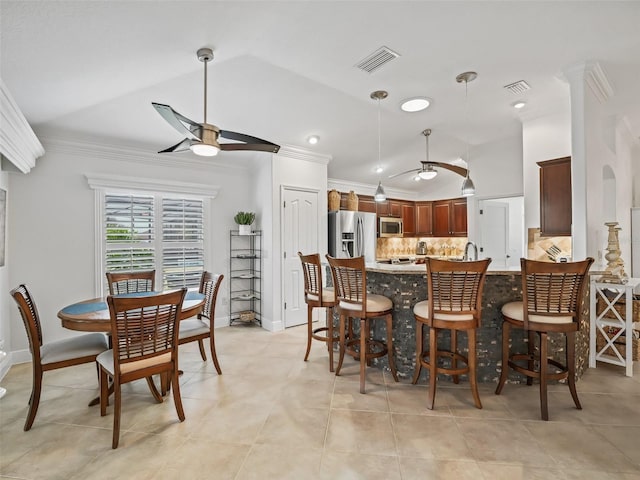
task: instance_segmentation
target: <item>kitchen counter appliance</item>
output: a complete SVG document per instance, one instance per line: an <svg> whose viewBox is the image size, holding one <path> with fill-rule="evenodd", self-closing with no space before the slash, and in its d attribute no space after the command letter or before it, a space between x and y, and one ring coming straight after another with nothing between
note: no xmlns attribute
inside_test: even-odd
<svg viewBox="0 0 640 480"><path fill-rule="evenodd" d="M392 237L403 237L403 220L398 217L379 217L379 235L381 238Z"/></svg>
<svg viewBox="0 0 640 480"><path fill-rule="evenodd" d="M419 241L418 243L417 241L416 251L416 255L426 255L427 253L427 245L425 241Z"/></svg>

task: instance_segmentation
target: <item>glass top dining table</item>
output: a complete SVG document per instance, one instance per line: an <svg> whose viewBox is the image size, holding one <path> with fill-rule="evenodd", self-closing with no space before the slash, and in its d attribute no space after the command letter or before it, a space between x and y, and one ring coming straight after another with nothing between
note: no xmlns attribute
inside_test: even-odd
<svg viewBox="0 0 640 480"><path fill-rule="evenodd" d="M103 332L107 333L111 331L110 313L106 301L106 297L100 297L86 300L85 300L66 306L59 311L57 315L60 319L63 327L72 330L87 332ZM198 292L188 291L183 302L180 319L184 319L189 318L201 312L204 306L205 299L205 295ZM145 292L143 293L126 294L126 296L143 296L167 292Z"/></svg>

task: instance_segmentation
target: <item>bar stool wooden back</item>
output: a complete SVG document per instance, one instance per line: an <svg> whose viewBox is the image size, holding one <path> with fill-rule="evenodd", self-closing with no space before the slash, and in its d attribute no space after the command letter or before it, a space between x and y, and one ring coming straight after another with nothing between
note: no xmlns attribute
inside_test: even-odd
<svg viewBox="0 0 640 480"><path fill-rule="evenodd" d="M581 262L555 263L534 261L521 258L523 300L519 302L509 302L502 307L503 324L502 341L502 373L495 393L500 394L508 377L509 367L527 376L527 384L531 386L533 378L539 378L540 385L541 418L548 421L547 384L549 380L567 379L572 397L577 409L581 409L575 385L575 334L580 328L582 305L585 295L587 273L594 259L590 257ZM566 360L564 365L549 356L547 341L549 332L558 332L566 335ZM528 333L528 353L509 353L510 328L520 328ZM535 333L539 335L539 352L535 348ZM518 363L525 361L527 366Z"/></svg>
<svg viewBox="0 0 640 480"><path fill-rule="evenodd" d="M413 311L417 322L416 337L416 366L412 383L417 383L423 366L429 370L428 409L434 409L437 377L439 373L452 375L455 384L459 382L459 375L468 374L475 405L478 408L482 408L477 386L476 371L476 330L481 324L481 302L485 277L491 259L469 262L456 262L426 258L428 300L416 303ZM440 329L450 329L450 350L439 349L437 339ZM468 355L459 352L457 331L467 331ZM423 331L425 326L429 326L429 345L426 351L423 344ZM439 366L438 360L444 358L449 359L450 366ZM465 365L459 366L460 360Z"/></svg>
<svg viewBox="0 0 640 480"><path fill-rule="evenodd" d="M360 361L360 393L365 393L365 369L372 359L387 355L389 368L395 381L398 381L394 358L392 323L393 302L383 295L366 293L366 277L364 257L341 259L331 257L327 255L333 278L336 300L336 308L340 316L340 356L335 375L339 375L343 363L345 351ZM371 322L372 318L383 318L386 323L386 342L371 339ZM347 324L353 318L360 318L360 328L359 337L352 336L347 340L346 335Z"/></svg>
<svg viewBox="0 0 640 480"><path fill-rule="evenodd" d="M333 325L333 310L336 302L334 288L323 288L320 255L316 253L307 255L298 252L301 261L304 278L305 300L307 307L307 346L304 361L307 361L311 347L312 339L318 340L327 344L329 355L329 367L331 372L335 371L333 358L334 348L334 343L338 343L339 339L338 332L334 332ZM313 308L326 308L326 326L313 329L312 320Z"/></svg>

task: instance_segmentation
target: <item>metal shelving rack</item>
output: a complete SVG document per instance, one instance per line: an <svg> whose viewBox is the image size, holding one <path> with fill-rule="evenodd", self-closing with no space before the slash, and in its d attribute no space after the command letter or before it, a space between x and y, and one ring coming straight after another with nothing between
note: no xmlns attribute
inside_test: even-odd
<svg viewBox="0 0 640 480"><path fill-rule="evenodd" d="M230 230L230 259L229 290L230 326L235 322L248 323L256 323L262 326L261 309L262 270L261 257L262 231L254 231L248 235L240 235L238 230Z"/></svg>

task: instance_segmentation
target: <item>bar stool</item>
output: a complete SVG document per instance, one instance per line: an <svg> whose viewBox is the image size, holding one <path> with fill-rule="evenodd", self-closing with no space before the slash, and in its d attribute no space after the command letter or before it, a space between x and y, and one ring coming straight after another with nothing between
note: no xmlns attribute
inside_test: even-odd
<svg viewBox="0 0 640 480"><path fill-rule="evenodd" d="M330 371L334 372L333 359L334 350L333 346L339 342L339 334L333 330L333 310L336 302L335 297L335 293L333 288L323 288L321 264L319 254L314 254L304 255L300 252L298 252L302 265L304 278L305 300L308 312L307 317L307 346L304 361L307 361L311 347L312 339L327 343L329 354ZM312 322L312 314L314 308L326 308L326 326L313 329Z"/></svg>
<svg viewBox="0 0 640 480"><path fill-rule="evenodd" d="M540 385L541 418L548 421L547 384L549 380L567 379L570 391L577 409L581 409L575 385L575 333L579 331L586 285L585 279L588 271L594 260L590 257L581 262L561 263L540 262L521 258L523 301L506 303L502 308L503 323L502 342L502 373L495 393L500 394L508 377L509 367L527 376L527 384L531 386L533 378L539 378ZM565 365L549 357L547 341L549 332L557 332L566 334ZM523 329L529 337L527 354L509 352L509 341L511 328ZM535 353L535 332L539 337L539 352ZM516 363L526 360L526 367ZM556 367L556 371L550 371L549 365Z"/></svg>
<svg viewBox="0 0 640 480"><path fill-rule="evenodd" d="M460 374L468 374L475 405L478 409L482 408L477 386L476 369L476 330L481 324L481 302L485 276L491 259L468 262L456 262L426 258L428 299L417 303L413 310L417 322L416 337L416 366L412 382L416 384L423 366L429 369L428 409L434 409L437 375L441 373L453 376L454 383L458 383ZM436 337L441 329L449 329L451 334L450 350L439 350ZM457 331L467 331L468 356L459 353ZM423 331L425 326L429 327L429 345L426 351L423 345ZM446 358L450 360L450 367L438 366L438 358ZM461 368L458 364L459 360L465 364Z"/></svg>
<svg viewBox="0 0 640 480"><path fill-rule="evenodd" d="M327 256L331 269L334 285L336 301L336 308L340 316L340 356L335 375L339 375L343 363L345 352L360 360L360 393L365 393L365 367L370 364L372 359L387 355L390 370L395 381L398 382L394 358L392 323L392 316L393 304L390 299L382 295L366 293L366 277L364 257L339 259ZM370 338L371 326L371 319L381 317L386 321L387 343ZM347 339L345 334L348 322L353 318L360 318L360 328L359 337L351 336Z"/></svg>

